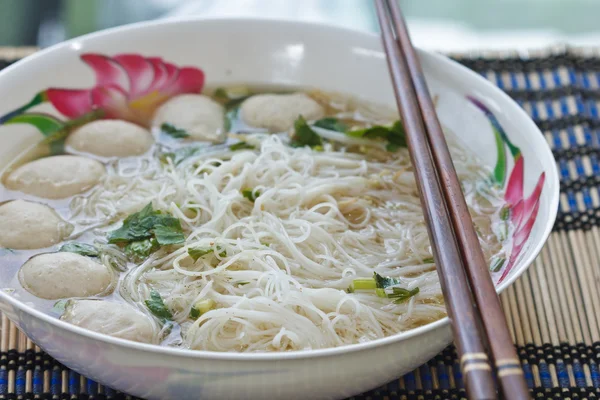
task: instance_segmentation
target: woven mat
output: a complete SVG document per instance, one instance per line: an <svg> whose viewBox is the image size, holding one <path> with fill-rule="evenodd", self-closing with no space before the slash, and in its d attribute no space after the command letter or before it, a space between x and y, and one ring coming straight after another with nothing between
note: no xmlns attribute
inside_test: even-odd
<svg viewBox="0 0 600 400"><path fill-rule="evenodd" d="M523 277L502 294L501 298L533 397L537 399L595 399L600 397L600 372L598 366L600 355L600 218L600 116L597 109L600 98L600 50L564 48L556 48L527 54L492 53L453 57L460 62L481 74L506 91L531 115L543 132L554 153L561 176L561 204L555 229L540 256ZM62 365L40 350L6 318L2 316L0 346L0 399L129 399L133 398L97 384ZM465 396L454 349L450 347L418 369L380 388L352 399L459 399ZM0 48L0 69L30 53L34 49Z"/></svg>

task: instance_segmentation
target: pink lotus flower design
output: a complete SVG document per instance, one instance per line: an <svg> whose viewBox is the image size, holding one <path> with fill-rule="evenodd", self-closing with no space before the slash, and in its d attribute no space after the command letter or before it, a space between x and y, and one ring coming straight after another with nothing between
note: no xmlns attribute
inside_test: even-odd
<svg viewBox="0 0 600 400"><path fill-rule="evenodd" d="M155 109L171 97L181 94L198 93L202 90L205 78L203 71L195 67L178 67L157 57L146 57L136 54L121 54L110 57L99 54L87 53L80 56L81 60L91 67L95 74L96 82L92 88L84 89L50 88L37 94L30 103L0 118L0 123L4 123L31 108L45 102L49 102L63 115L71 119L76 119L97 110L103 110L103 118L124 119L143 125L148 124Z"/></svg>
<svg viewBox="0 0 600 400"><path fill-rule="evenodd" d="M506 204L505 208L509 210L508 215L513 228L512 235L512 247L509 259L498 272L500 276L497 283L501 283L511 271L531 232L537 217L540 204L540 198L545 180L545 172L541 174L532 192L528 197L524 197L524 175L525 161L520 149L511 142L497 119L485 105L477 99L467 96L468 100L484 113L489 121L496 136L497 152L497 162L493 172L492 180L505 187L505 196ZM508 168L506 153L506 146L513 157L514 165L506 183Z"/></svg>
<svg viewBox="0 0 600 400"><path fill-rule="evenodd" d="M40 92L27 104L0 117L0 124L26 123L35 126L46 138L54 154L60 152L65 138L73 128L98 118L119 119L127 120L144 126L148 126L157 107L170 98L179 94L200 93L203 87L205 78L203 71L195 67L179 67L158 57L145 57L138 54L120 54L111 57L93 53L87 53L79 56L95 73L95 86L84 89L60 88L50 88ZM63 122L50 114L27 111L36 106L48 102L61 114L69 119Z"/></svg>
<svg viewBox="0 0 600 400"><path fill-rule="evenodd" d="M124 119L144 125L148 123L155 109L166 100L175 95L200 92L204 83L204 74L200 69L193 67L184 67L180 68L159 58L153 57L146 58L136 54L122 54L111 57L90 53L81 55L81 59L94 70L96 77L96 85L89 89L70 89L50 88L43 93L50 103L62 114L72 119L80 117L96 109L103 109L105 118Z"/></svg>
<svg viewBox="0 0 600 400"><path fill-rule="evenodd" d="M515 262L531 232L537 216L540 204L540 198L545 180L545 172L541 174L534 189L528 198L524 198L524 160L522 156L516 161L506 186L505 199L511 211L510 216L510 220L514 228L514 232L512 236L513 246L509 260L500 277L498 283L502 282L511 270Z"/></svg>

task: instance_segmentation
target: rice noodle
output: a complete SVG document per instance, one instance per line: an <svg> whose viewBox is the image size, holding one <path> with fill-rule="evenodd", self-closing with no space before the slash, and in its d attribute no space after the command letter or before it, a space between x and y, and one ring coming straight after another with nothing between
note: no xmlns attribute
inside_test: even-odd
<svg viewBox="0 0 600 400"><path fill-rule="evenodd" d="M182 343L169 343L194 349L247 352L316 349L372 340L410 329L443 317L445 310L435 266L430 262L431 252L408 152L404 149L390 155L369 157L327 145L322 153L306 148L290 148L279 136L255 134L247 138L261 145L259 150L222 151L217 155L206 153L194 156L177 166L169 159L165 165L155 155L142 159L116 161L109 166L107 179L85 199L79 198L71 203L72 219L82 225L89 225L99 238L119 220L152 201L155 208L168 211L181 220L187 239L184 247L160 250L140 265L131 266L120 282L119 293L123 299L141 309L152 288L159 292L181 328ZM502 205L501 195L493 188L480 189L489 172L480 163L454 144L451 150L487 259L503 251L494 233L494 219ZM406 302L398 304L370 293L347 293L346 289L357 277L373 277L373 272L400 279L403 289L420 288L419 293ZM188 316L194 303L206 299L214 300L216 307L193 321ZM212 248L215 252L194 262L187 253L188 248ZM260 194L253 203L241 194L245 188ZM118 259L118 249L108 246L110 257Z"/></svg>

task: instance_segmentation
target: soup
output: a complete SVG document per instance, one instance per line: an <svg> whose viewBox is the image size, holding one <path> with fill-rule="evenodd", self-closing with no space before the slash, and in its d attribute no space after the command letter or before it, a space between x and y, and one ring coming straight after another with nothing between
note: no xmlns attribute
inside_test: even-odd
<svg viewBox="0 0 600 400"><path fill-rule="evenodd" d="M63 145L50 156L40 157L47 143L17 158L4 172L0 209L1 283L12 295L35 308L73 324L105 334L136 341L200 350L244 352L286 351L325 348L373 340L418 327L444 317L445 309L402 127L394 110L344 95L313 90L237 87L213 89L210 95L187 94L174 97L159 107L147 128L131 122L103 119L88 120L66 133ZM460 145L458 138L448 133L449 146L483 250L493 270L505 261L509 227L506 218L499 218L505 204L500 189L489 182L490 170Z"/></svg>

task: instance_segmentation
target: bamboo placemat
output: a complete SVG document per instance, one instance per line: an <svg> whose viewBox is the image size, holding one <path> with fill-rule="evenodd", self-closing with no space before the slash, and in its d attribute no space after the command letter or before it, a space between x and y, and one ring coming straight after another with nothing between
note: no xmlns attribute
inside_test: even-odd
<svg viewBox="0 0 600 400"><path fill-rule="evenodd" d="M486 53L455 56L458 61L483 75L508 93L529 113L541 129L553 151L561 175L561 201L557 223L544 250L525 275L500 296L527 380L535 399L596 399L600 397L600 292L600 116L598 110L600 99L600 49L582 49L559 47L526 54L508 53ZM2 315L0 343L0 399L134 399L87 379L62 365L43 352ZM357 400L402 399L464 399L464 392L454 348L450 347L416 370L380 388L353 398ZM35 50L30 48L0 48L0 69Z"/></svg>

